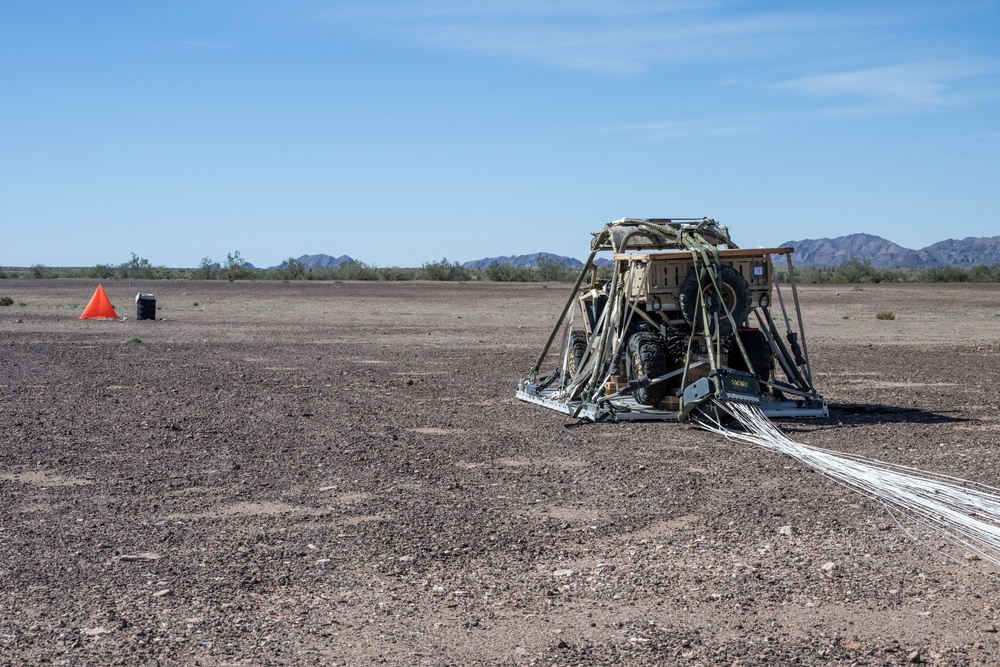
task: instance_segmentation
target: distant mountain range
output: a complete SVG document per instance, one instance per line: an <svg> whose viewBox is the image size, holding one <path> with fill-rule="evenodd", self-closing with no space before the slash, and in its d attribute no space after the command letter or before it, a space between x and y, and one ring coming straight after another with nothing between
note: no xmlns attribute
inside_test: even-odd
<svg viewBox="0 0 1000 667"><path fill-rule="evenodd" d="M980 265L1000 264L1000 236L990 237L968 237L962 240L948 239L917 250L908 249L878 236L859 233L834 238L810 239L783 243L780 247L794 247L794 262L800 266L838 266L852 258L869 262L875 267L923 268L941 266L954 266L964 268Z"/></svg>
<svg viewBox="0 0 1000 667"><path fill-rule="evenodd" d="M989 265L1000 264L1000 237L968 237L961 240L951 239L939 242L918 250L909 249L878 236L862 233L858 233L834 238L808 239L783 243L780 247L791 247L795 249L794 260L797 266L838 266L852 258L869 262L875 267L923 268L941 266L955 266L965 268L977 265ZM578 259L546 252L537 252L532 254L490 257L465 262L462 266L466 268L483 269L495 263L523 267L537 267L540 261L560 262L570 269L582 269L583 263ZM336 268L359 261L346 255L335 257L325 254L302 255L296 259L306 268ZM605 257L596 260L597 266L610 266L613 262ZM269 268L276 269L285 268L282 264Z"/></svg>
<svg viewBox="0 0 1000 667"><path fill-rule="evenodd" d="M346 255L335 257L324 254L316 254L314 255L304 255L295 259L306 268L338 268L342 265L356 263L356 260ZM281 262L283 263L276 266L268 267L271 269L280 269L285 268L285 262Z"/></svg>
<svg viewBox="0 0 1000 667"><path fill-rule="evenodd" d="M466 262L461 265L465 268L485 269L494 264L505 264L517 267L528 267L533 268L538 266L539 262L545 260L564 264L568 269L583 269L583 262L575 258L557 255L545 252L540 252L524 255L519 255L491 257ZM599 258L595 263L599 266L612 266L612 261L605 258Z"/></svg>
<svg viewBox="0 0 1000 667"><path fill-rule="evenodd" d="M834 238L808 239L783 243L780 247L791 247L795 248L794 261L798 266L839 266L853 257L860 261L868 261L875 267L923 268L941 266L955 266L965 268L977 265L989 265L1000 264L1000 237L969 237L961 240L951 239L939 242L918 250L909 249L878 236L862 233L858 233ZM584 265L578 259L542 252L524 255L492 257L466 262L462 265L467 268L485 268L494 263L509 264L520 267L536 267L542 259L564 263L568 268L579 269ZM599 266L612 265L611 259L601 258L596 261Z"/></svg>

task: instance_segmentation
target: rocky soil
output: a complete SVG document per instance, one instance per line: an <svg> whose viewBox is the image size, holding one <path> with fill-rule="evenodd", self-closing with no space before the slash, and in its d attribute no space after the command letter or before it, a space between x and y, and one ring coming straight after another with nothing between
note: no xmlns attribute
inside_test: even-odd
<svg viewBox="0 0 1000 667"><path fill-rule="evenodd" d="M787 459L675 423L567 425L567 416L513 399L514 386L531 366L570 288L565 285L156 282L107 281L105 289L125 321L78 321L95 283L67 280L0 282L16 304L0 309L0 665L759 665L1000 664L1000 590L995 571L981 561L948 558L907 536L883 507ZM780 424L801 442L1000 485L1000 286L800 287L817 386L837 408L828 419ZM156 293L160 321L134 320L137 291Z"/></svg>

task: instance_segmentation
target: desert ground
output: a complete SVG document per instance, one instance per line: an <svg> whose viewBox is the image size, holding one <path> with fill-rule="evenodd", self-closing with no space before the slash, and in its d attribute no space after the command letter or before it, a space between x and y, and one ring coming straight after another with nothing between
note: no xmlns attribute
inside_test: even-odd
<svg viewBox="0 0 1000 667"><path fill-rule="evenodd" d="M1000 664L1000 585L996 569L981 561L949 558L908 536L882 506L780 455L676 423L583 423L513 398L516 383L528 373L571 287L562 284L108 281L103 285L124 321L77 320L96 286L95 280L0 280L15 305L0 308L0 665L800 665ZM797 441L1000 486L1000 285L799 286L816 386L834 406L829 419L779 422ZM137 291L156 294L159 321L135 321Z"/></svg>

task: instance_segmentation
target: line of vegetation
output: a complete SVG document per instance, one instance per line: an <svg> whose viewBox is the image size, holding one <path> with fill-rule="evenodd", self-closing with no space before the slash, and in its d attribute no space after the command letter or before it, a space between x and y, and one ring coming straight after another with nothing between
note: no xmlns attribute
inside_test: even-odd
<svg viewBox="0 0 1000 667"><path fill-rule="evenodd" d="M988 265L980 265L968 268L950 266L919 268L874 268L869 260L859 260L853 257L838 267L795 267L796 281L801 284L868 284L891 283L1000 283L1000 264ZM788 278L787 268L776 267L776 278L782 282L787 282Z"/></svg>
<svg viewBox="0 0 1000 667"><path fill-rule="evenodd" d="M133 253L129 260L119 265L99 264L93 267L73 268L51 268L40 264L25 268L0 268L0 279L32 278L37 279L62 278L119 279L159 280L164 279L223 280L284 280L406 281L417 280L474 282L482 281L503 282L574 282L580 272L562 262L542 258L534 268L495 262L486 268L468 268L446 258L414 268L396 267L378 267L356 261L333 267L308 267L291 256L275 268L254 268L246 263L238 250L228 254L224 262L216 262L205 256L196 268L172 268L152 265L148 260ZM852 258L838 267L795 267L796 281L801 284L951 283L1000 283L1000 264L962 268L953 266L911 269L873 267L869 261ZM788 279L787 268L775 266L777 280L785 283ZM599 277L610 278L610 268L600 268Z"/></svg>
<svg viewBox="0 0 1000 667"><path fill-rule="evenodd" d="M495 263L485 268L468 268L446 258L414 268L396 267L377 267L356 261L333 267L307 267L297 259L289 257L277 267L262 269L249 266L238 251L227 254L225 262L217 262L205 256L197 267L189 269L152 265L149 260L132 253L131 259L119 265L99 264L94 267L74 268L57 268L40 265L20 269L14 268L0 269L0 279L32 278L37 279L72 278L157 280L166 279L221 280L284 280L406 281L417 280L474 282L479 281L518 282L575 282L579 271L555 260L541 259L536 267L524 267Z"/></svg>

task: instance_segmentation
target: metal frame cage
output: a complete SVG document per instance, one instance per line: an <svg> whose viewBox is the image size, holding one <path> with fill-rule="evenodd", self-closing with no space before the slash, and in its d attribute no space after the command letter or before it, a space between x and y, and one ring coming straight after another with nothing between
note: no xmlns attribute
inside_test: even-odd
<svg viewBox="0 0 1000 667"><path fill-rule="evenodd" d="M735 403L757 404L768 417L827 417L827 405L813 383L790 248L739 249L731 240L727 227L709 218L625 218L611 222L594 234L588 258L555 325L529 375L519 383L516 394L519 399L589 420L685 420L695 410ZM773 258L784 256L787 265L789 305L775 275ZM596 261L602 253L611 255L611 267L599 267ZM545 364L555 368L543 374Z"/></svg>

